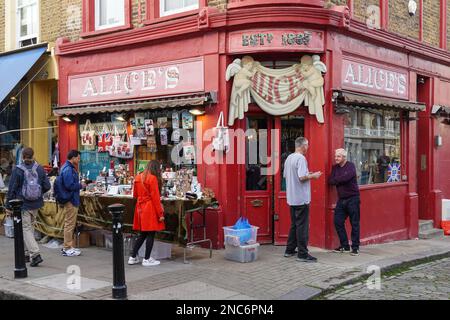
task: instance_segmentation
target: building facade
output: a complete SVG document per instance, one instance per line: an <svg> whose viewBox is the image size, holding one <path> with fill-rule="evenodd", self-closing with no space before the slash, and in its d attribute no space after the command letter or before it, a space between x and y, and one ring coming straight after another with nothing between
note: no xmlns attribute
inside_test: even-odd
<svg viewBox="0 0 450 320"><path fill-rule="evenodd" d="M139 113L156 113L146 117L167 118L187 110L200 109L192 138L196 147L196 174L200 183L214 191L221 206L207 214L208 235L217 247L223 247L223 226L230 226L241 216L249 217L250 223L259 227L258 240L263 243L285 244L290 222L282 172L283 160L293 149L293 140L302 134L310 140L308 158L310 170L325 172L321 179L312 182L310 244L329 249L338 244L332 216L336 201L335 190L327 184L335 149L345 147L357 168L361 194L361 238L363 244L417 238L420 219L433 220L435 227L440 227L442 199L450 199L449 158L450 153L449 98L450 80L450 32L449 1L415 1L416 10L405 1L326 1L286 0L273 2L263 0L227 1L185 0L181 1L133 0L114 1L114 5L107 1L84 0L72 2L72 9L80 8L79 32L58 39L56 46L59 68L58 105L53 111L59 116L59 142L62 158L71 148L82 148L80 134L88 120L102 124L119 115L125 115L126 129L131 134ZM233 137L229 153L210 149L211 138L200 133L217 126L222 112ZM126 160L131 170L136 170L140 161L166 156L148 151L148 145L136 147L134 158ZM216 161L204 161L205 154ZM253 157L253 152L269 157ZM234 150L246 150L239 156Z"/></svg>

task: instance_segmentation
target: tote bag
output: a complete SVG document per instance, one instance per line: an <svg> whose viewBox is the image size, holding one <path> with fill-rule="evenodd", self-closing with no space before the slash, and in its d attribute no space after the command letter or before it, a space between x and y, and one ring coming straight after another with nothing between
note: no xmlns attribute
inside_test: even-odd
<svg viewBox="0 0 450 320"><path fill-rule="evenodd" d="M224 119L223 112L220 112L220 113L216 127L214 129L215 133L215 137L214 137L212 142L214 150L219 151L224 151L228 153L230 140L229 139L229 134L228 127L224 127Z"/></svg>

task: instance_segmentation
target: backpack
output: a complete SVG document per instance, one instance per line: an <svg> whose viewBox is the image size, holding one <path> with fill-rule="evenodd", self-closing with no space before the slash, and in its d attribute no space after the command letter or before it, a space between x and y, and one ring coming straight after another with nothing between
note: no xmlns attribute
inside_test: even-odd
<svg viewBox="0 0 450 320"><path fill-rule="evenodd" d="M71 197L71 192L68 192L65 188L63 184L63 179L62 175L63 171L66 167L64 166L61 170L60 174L56 177L53 187L53 194L55 199L57 203L61 204L65 204L70 201Z"/></svg>
<svg viewBox="0 0 450 320"><path fill-rule="evenodd" d="M35 161L32 168L28 169L23 165L17 166L24 171L24 181L22 187L22 196L25 200L30 201L34 201L40 199L42 196L42 187L39 181L39 176L37 171L38 165Z"/></svg>

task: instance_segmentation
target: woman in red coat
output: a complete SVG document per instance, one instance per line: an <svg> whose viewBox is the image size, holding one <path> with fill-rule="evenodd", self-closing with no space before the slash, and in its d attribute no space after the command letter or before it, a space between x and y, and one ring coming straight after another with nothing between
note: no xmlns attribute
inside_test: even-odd
<svg viewBox="0 0 450 320"><path fill-rule="evenodd" d="M127 263L131 265L139 263L138 252L145 240L146 242L145 258L142 263L143 266L152 266L159 265L160 262L150 257L153 246L156 231L160 231L165 229L163 208L160 199L160 189L162 185L162 181L160 169L160 164L154 160L149 162L143 173L137 175L134 182L133 196L137 199L134 216L133 229L141 232L134 246L131 256Z"/></svg>

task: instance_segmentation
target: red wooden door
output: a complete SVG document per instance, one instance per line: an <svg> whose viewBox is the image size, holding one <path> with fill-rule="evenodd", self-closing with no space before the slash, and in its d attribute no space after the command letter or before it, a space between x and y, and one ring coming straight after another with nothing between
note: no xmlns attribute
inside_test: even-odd
<svg viewBox="0 0 450 320"><path fill-rule="evenodd" d="M244 130L246 131L245 144L245 164L240 166L243 178L241 182L241 187L243 198L241 202L242 216L247 217L251 225L258 226L258 242L263 243L273 243L273 176L270 174L272 169L271 156L271 130L273 127L273 117L265 114L257 114L253 115L249 114L244 120L245 124Z"/></svg>
<svg viewBox="0 0 450 320"><path fill-rule="evenodd" d="M275 129L279 132L277 141L278 145L277 151L280 154L276 158L279 163L277 166L279 170L274 173L274 243L277 245L285 245L287 241L291 221L290 216L290 210L286 198L286 185L284 177L283 179L284 162L289 154L293 153L295 150L295 138L305 135L305 117L301 111L294 114L275 118Z"/></svg>

